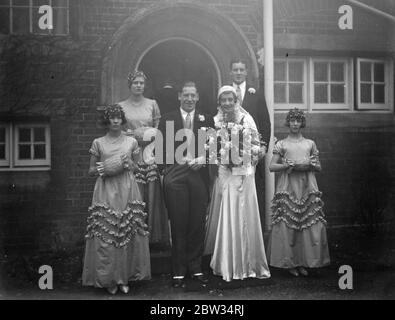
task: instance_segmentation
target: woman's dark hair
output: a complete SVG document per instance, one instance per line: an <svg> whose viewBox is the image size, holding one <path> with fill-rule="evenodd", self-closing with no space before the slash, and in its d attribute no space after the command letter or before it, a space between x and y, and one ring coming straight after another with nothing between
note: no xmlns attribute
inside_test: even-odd
<svg viewBox="0 0 395 320"><path fill-rule="evenodd" d="M290 121L294 119L301 122L301 128L304 128L306 125L306 120L305 113L301 110L297 108L294 108L289 111L286 117L286 122L285 124L288 128L290 125Z"/></svg>
<svg viewBox="0 0 395 320"><path fill-rule="evenodd" d="M134 71L129 73L127 78L128 84L128 88L130 89L133 82L137 77L143 77L146 82L147 78L143 71L136 70Z"/></svg>
<svg viewBox="0 0 395 320"><path fill-rule="evenodd" d="M105 108L101 124L107 126L110 124L110 119L117 116L121 118L122 120L122 125L126 124L127 122L125 114L123 108L118 104L112 104L114 105L110 105Z"/></svg>

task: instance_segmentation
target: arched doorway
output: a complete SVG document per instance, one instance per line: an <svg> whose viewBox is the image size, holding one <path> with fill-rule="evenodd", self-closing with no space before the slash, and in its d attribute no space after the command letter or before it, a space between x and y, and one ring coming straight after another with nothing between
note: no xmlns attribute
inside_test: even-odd
<svg viewBox="0 0 395 320"><path fill-rule="evenodd" d="M215 96L220 76L218 67L215 62L205 50L196 43L188 39L173 38L162 41L151 48L143 55L138 63L137 68L144 71L149 79L146 91L146 95L154 98L160 98L159 94L163 88L169 81L173 86L174 94L185 81L192 81L196 83L199 90L200 100L198 104L199 109L206 113L210 113L214 114L216 110ZM158 101L162 114L169 110L165 103L163 105ZM174 101L172 108L178 108L178 101Z"/></svg>
<svg viewBox="0 0 395 320"><path fill-rule="evenodd" d="M186 71L185 76L189 76L198 83L202 92L212 99L212 89L216 90L220 85L229 81L229 63L233 57L241 57L249 61L250 69L250 81L257 86L259 72L255 54L250 42L237 24L227 16L213 8L203 4L185 3L170 0L165 3L154 4L147 8L135 11L123 24L113 36L103 61L101 104L113 103L126 98L129 93L126 79L129 71L139 67L148 73L149 68L147 56L157 54L156 66L164 59L157 48L163 47L168 51L167 55L173 54L179 57L188 55L194 62L202 59L204 68L199 68L196 72ZM177 50L171 48L171 43L176 44ZM210 70L204 69L210 65ZM157 81L155 74L153 81ZM180 63L185 66L190 64ZM207 81L210 74L211 80ZM204 78L206 83L201 83ZM212 87L212 81L216 82Z"/></svg>

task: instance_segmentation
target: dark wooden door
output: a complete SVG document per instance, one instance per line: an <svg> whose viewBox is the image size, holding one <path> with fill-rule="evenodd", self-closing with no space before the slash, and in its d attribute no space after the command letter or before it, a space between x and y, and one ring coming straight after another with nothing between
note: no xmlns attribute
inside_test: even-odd
<svg viewBox="0 0 395 320"><path fill-rule="evenodd" d="M215 96L218 84L218 81L214 65L211 59L205 51L197 45L192 42L184 40L169 40L159 44L150 50L144 57L140 64L139 69L146 73L148 80L145 95L149 97L156 97L163 88L166 82L170 81L173 85L175 91L179 89L185 81L192 81L196 83L199 90L200 98L198 106L202 111L213 114L216 114L216 101ZM177 100L176 103L175 108L180 107Z"/></svg>

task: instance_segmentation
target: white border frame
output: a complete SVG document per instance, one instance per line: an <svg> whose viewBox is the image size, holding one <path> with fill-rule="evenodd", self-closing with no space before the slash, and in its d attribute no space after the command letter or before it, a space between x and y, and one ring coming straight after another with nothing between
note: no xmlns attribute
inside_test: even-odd
<svg viewBox="0 0 395 320"><path fill-rule="evenodd" d="M289 97L289 76L288 69L289 71L288 62L303 62L303 82L304 86L303 89L303 93L304 103L300 104L296 103L274 103L274 110L289 110L291 106L296 107L300 109L307 110L308 108L308 93L309 77L307 68L308 62L308 58L306 57L278 58L274 57L274 62L286 62L286 90L287 100ZM273 77L273 91L274 89L275 81Z"/></svg>
<svg viewBox="0 0 395 320"><path fill-rule="evenodd" d="M320 111L329 110L329 111L336 110L352 111L354 103L353 94L354 85L353 78L353 63L352 58L324 57L311 57L309 62L310 70L310 80L309 85L310 101L310 110ZM318 62L333 63L340 62L344 63L345 67L344 71L345 95L345 103L314 103L315 91L314 70L314 62ZM328 77L328 82L324 82L329 85L332 84L329 72ZM330 94L327 98L330 99Z"/></svg>
<svg viewBox="0 0 395 320"><path fill-rule="evenodd" d="M356 61L356 80L357 91L356 95L357 101L357 111L366 110L389 111L393 111L393 92L394 88L393 77L393 60L387 58L377 59L361 58L357 58ZM385 77L384 81L385 91L385 103L381 104L374 103L374 93L372 96L373 103L361 103L360 72L360 62L379 63L384 63L384 67ZM370 76L374 77L374 73Z"/></svg>

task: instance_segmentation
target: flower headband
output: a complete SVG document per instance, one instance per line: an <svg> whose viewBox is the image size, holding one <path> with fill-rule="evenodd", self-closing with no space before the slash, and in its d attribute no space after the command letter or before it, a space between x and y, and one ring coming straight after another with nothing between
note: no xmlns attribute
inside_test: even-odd
<svg viewBox="0 0 395 320"><path fill-rule="evenodd" d="M136 70L134 71L129 73L127 78L129 85L130 86L132 82L133 82L135 78L139 77L143 77L145 81L146 79L147 81L147 78L145 74L141 71Z"/></svg>
<svg viewBox="0 0 395 320"><path fill-rule="evenodd" d="M289 111L286 118L286 122L288 123L292 120L290 119L295 119L303 123L306 121L305 113L301 110L297 108L294 108Z"/></svg>
<svg viewBox="0 0 395 320"><path fill-rule="evenodd" d="M125 114L122 107L118 104L113 104L115 105L110 105L105 108L104 113L104 117L107 121L108 120L114 117L118 116L123 119L124 117L125 119Z"/></svg>

